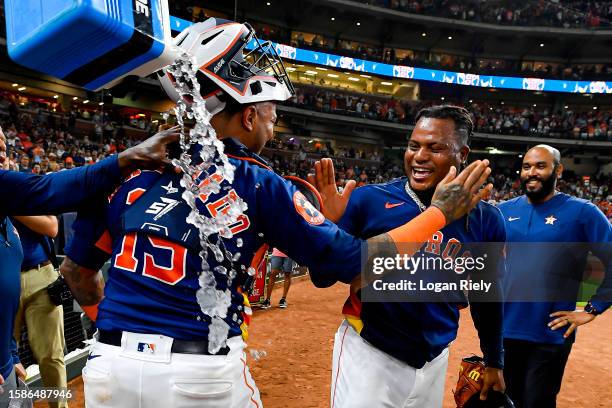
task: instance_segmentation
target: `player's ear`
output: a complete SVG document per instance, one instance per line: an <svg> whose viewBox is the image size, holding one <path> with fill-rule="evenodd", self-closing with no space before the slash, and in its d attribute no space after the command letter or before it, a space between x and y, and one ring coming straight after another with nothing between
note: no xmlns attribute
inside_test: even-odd
<svg viewBox="0 0 612 408"><path fill-rule="evenodd" d="M250 105L242 110L242 119L241 123L244 129L250 132L254 130L256 125L257 117L257 110L254 105Z"/></svg>
<svg viewBox="0 0 612 408"><path fill-rule="evenodd" d="M556 167L556 172L557 178L561 178L562 174L564 170L564 168L563 164L559 163Z"/></svg>
<svg viewBox="0 0 612 408"><path fill-rule="evenodd" d="M469 156L470 148L466 145L465 145L460 148L459 152L460 164L460 169L464 168L467 164L468 154Z"/></svg>

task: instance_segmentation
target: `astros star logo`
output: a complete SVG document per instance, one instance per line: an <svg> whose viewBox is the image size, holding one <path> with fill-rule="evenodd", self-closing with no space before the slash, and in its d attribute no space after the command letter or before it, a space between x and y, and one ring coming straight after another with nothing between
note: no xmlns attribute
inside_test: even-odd
<svg viewBox="0 0 612 408"><path fill-rule="evenodd" d="M554 223L557 219L552 215L550 216L545 218L546 222L546 225L554 225Z"/></svg>

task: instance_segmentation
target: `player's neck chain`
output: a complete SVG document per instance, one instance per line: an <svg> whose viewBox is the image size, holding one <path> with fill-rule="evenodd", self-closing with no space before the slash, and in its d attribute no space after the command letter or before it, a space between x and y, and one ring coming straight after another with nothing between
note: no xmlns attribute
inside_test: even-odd
<svg viewBox="0 0 612 408"><path fill-rule="evenodd" d="M405 185L405 190L406 192L418 206L421 212L425 211L427 208L422 202L417 195L412 189L410 186L410 179L408 179Z"/></svg>

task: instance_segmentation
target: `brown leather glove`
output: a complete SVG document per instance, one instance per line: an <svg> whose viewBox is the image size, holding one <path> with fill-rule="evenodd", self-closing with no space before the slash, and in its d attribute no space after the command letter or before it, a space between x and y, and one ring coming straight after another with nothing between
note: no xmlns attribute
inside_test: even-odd
<svg viewBox="0 0 612 408"><path fill-rule="evenodd" d="M463 408L467 401L475 394L479 394L482 388L485 368L484 360L478 356L470 356L462 359L460 366L458 379L456 388L453 392L457 408Z"/></svg>

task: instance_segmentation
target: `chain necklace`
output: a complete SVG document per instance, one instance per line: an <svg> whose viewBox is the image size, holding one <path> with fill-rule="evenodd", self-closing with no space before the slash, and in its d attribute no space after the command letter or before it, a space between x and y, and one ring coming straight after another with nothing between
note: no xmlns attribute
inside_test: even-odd
<svg viewBox="0 0 612 408"><path fill-rule="evenodd" d="M406 192L418 206L421 212L425 211L427 208L418 197L415 192L414 192L410 186L410 179L408 179L405 185L405 190Z"/></svg>

